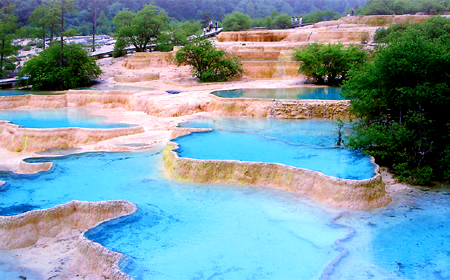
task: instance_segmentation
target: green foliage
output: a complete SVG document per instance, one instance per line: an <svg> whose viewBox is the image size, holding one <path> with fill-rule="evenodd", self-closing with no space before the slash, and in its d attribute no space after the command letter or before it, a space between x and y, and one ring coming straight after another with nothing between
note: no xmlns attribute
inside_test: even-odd
<svg viewBox="0 0 450 280"><path fill-rule="evenodd" d="M291 18L289 15L285 14L280 14L273 18L272 24L275 28L279 29L283 29L290 28L292 24Z"/></svg>
<svg viewBox="0 0 450 280"><path fill-rule="evenodd" d="M243 70L239 59L234 57L228 58L227 59L225 50L217 50L215 46L208 40L200 40L200 41L188 44L176 52L175 59L179 65L183 64L187 64L192 66L194 70L192 75L196 77L202 82L210 82L225 81L230 77L237 76L244 72Z"/></svg>
<svg viewBox="0 0 450 280"><path fill-rule="evenodd" d="M297 49L294 54L294 59L300 62L299 72L305 75L315 83L320 84L336 85L340 84L345 80L350 69L362 65L364 61L368 58L368 54L360 46L352 45L346 47L342 44L321 44L315 43L309 45L302 49Z"/></svg>
<svg viewBox="0 0 450 280"><path fill-rule="evenodd" d="M92 17L95 3L97 15L101 15L102 11L106 16L108 21L104 21L105 25L99 23L98 28L102 25L107 30L112 30L112 19L120 12L124 10L136 12L142 9L144 5L153 2L158 8L166 11L169 17L180 21L191 20L201 20L203 15L207 15L206 20L221 21L225 15L237 11L249 15L252 19L263 18L270 16L272 11L276 10L280 13L285 13L291 16L306 14L319 10L323 11L328 10L333 10L340 14L348 11L352 8L356 9L364 4L367 0L323 0L319 1L315 0L285 0L281 1L263 0L230 0L225 2L221 0L135 0L133 1L125 0L86 0L76 0L76 12L70 14L66 14L65 18L68 28L75 28L89 24L92 26ZM57 0L4 0L0 2L0 8L11 3L16 5L16 11L15 15L19 17L19 23L27 26L30 15L36 8L42 4L47 4L51 6ZM98 29L98 33L106 34L108 32L102 32ZM410 2L410 0L404 0L403 1Z"/></svg>
<svg viewBox="0 0 450 280"><path fill-rule="evenodd" d="M117 39L113 50L112 57L117 58L115 57L120 57L126 55L126 53L125 49L127 46L127 42L120 38L118 39Z"/></svg>
<svg viewBox="0 0 450 280"><path fill-rule="evenodd" d="M193 35L200 35L202 32L202 26L200 22L191 20L192 21L178 22L174 22L176 21L171 22L170 32L162 33L160 37L160 42L167 42L156 46L155 50L160 51L172 51L174 46L184 46L189 42L188 38Z"/></svg>
<svg viewBox="0 0 450 280"><path fill-rule="evenodd" d="M60 10L56 6L52 6L47 4L43 4L35 8L31 14L29 18L30 24L38 29L40 34L39 37L42 38L43 46L45 49L45 39L47 36L51 36L54 31L57 27L60 21L59 17L60 15Z"/></svg>
<svg viewBox="0 0 450 280"><path fill-rule="evenodd" d="M112 30L112 22L113 21L109 20L104 11L101 11L101 12L97 20L97 25L98 25L97 29L97 33L100 34L104 34L106 35L111 34Z"/></svg>
<svg viewBox="0 0 450 280"><path fill-rule="evenodd" d="M149 44L158 42L161 36L162 32L168 30L169 26L169 19L164 10L157 12L157 7L153 4L148 5L144 5L144 8L136 13L129 11L120 11L113 20L116 32L115 35L117 39L133 45L136 49L136 52L144 52Z"/></svg>
<svg viewBox="0 0 450 280"><path fill-rule="evenodd" d="M0 77L4 77L9 75L12 71L9 69L14 69L11 60L7 60L8 56L14 55L17 53L18 47L13 44L13 40L15 39L16 35L16 31L18 27L17 22L18 17L14 15L14 11L15 7L13 5L9 5L4 7L0 9Z"/></svg>
<svg viewBox="0 0 450 280"><path fill-rule="evenodd" d="M243 30L250 29L251 25L251 17L240 12L234 11L233 13L225 15L225 17L222 22L222 24L224 31L239 31Z"/></svg>
<svg viewBox="0 0 450 280"><path fill-rule="evenodd" d="M437 35L432 31L440 29L439 24L443 22L439 19L423 24L412 25L402 31L398 30L386 37L388 45L379 49L373 61L365 64L362 68L350 72L350 79L344 83L344 95L350 99L354 113L363 120L356 126L354 134L348 140L348 145L354 148L360 149L374 156L379 163L391 167L401 179L423 185L433 179L449 179L450 158L448 152L450 148L450 117L447 113L450 109L450 54L449 56L450 44L446 34ZM436 28L429 28L434 21Z"/></svg>
<svg viewBox="0 0 450 280"><path fill-rule="evenodd" d="M368 0L365 7L361 10L360 14L365 15L380 15L403 14L412 14L420 12L428 14L439 14L449 10L444 4L443 1L437 0L414 0L410 1L402 0Z"/></svg>
<svg viewBox="0 0 450 280"><path fill-rule="evenodd" d="M19 74L20 77L29 77L24 82L25 85L32 85L32 90L62 90L80 87L88 85L101 74L101 71L93 59L89 57L87 52L83 49L81 45L75 44L65 45L62 51L62 64L60 64L61 50L59 44L51 44L48 48L43 51L37 56L27 61Z"/></svg>
<svg viewBox="0 0 450 280"><path fill-rule="evenodd" d="M323 21L335 20L340 18L341 16L340 14L332 10L326 9L328 10L323 11L321 10L317 10L303 16L303 22L306 23L311 23Z"/></svg>
<svg viewBox="0 0 450 280"><path fill-rule="evenodd" d="M437 16L429 19L424 23L402 24L396 24L386 29L381 30L376 32L375 40L378 42L387 43L393 42L404 36L402 35L406 32L410 33L415 32L421 33L419 35L428 39L438 39L444 43L450 39L450 19L443 17Z"/></svg>

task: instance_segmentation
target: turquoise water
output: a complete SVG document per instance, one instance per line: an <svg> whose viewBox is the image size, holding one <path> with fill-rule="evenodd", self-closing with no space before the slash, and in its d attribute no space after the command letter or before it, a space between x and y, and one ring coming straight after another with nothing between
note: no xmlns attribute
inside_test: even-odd
<svg viewBox="0 0 450 280"><path fill-rule="evenodd" d="M56 165L48 172L43 172L36 175L20 176L9 173L0 173L0 179L9 184L1 193L0 215L13 215L31 210L51 207L74 199L92 201L124 199L136 203L139 209L136 214L112 224L107 223L89 232L87 236L111 249L125 253L129 257L121 265L122 269L137 279L289 279L317 279L329 262L340 253L333 241L346 235L348 230L329 223L336 214L335 210L294 194L272 189L183 183L166 180L161 170L162 160L160 151L148 151L136 153L91 153L51 159Z"/></svg>
<svg viewBox="0 0 450 280"><path fill-rule="evenodd" d="M183 124L182 127L213 128L212 132L199 132L173 139L180 147L175 151L182 157L209 160L235 160L253 162L279 163L292 166L321 172L327 175L339 178L360 180L375 177L375 166L369 157L357 151L336 146L337 130L336 120L297 120L259 119L225 118L214 118L210 119L199 119Z"/></svg>
<svg viewBox="0 0 450 280"><path fill-rule="evenodd" d="M265 89L243 89L225 90L215 91L211 93L215 95L224 98L252 98L275 99L314 99L337 100L342 100L346 99L339 94L343 91L339 88L331 87L299 87L297 88L287 88Z"/></svg>
<svg viewBox="0 0 450 280"><path fill-rule="evenodd" d="M373 210L347 213L339 222L350 226L357 232L352 239L346 243L350 253L336 268L332 279L450 279L450 192L448 188L431 189L423 188L414 190L409 190L405 193L394 195L394 202L387 207Z"/></svg>
<svg viewBox="0 0 450 280"><path fill-rule="evenodd" d="M59 92L43 91L39 91L23 90L5 89L1 90L0 91L0 96L6 96L25 95L30 95L28 94L37 95L60 95L65 93L63 92Z"/></svg>
<svg viewBox="0 0 450 280"><path fill-rule="evenodd" d="M120 265L121 269L136 279L318 279L352 280L367 279L450 279L450 189L424 189L408 190L394 195L392 204L379 209L359 211L332 208L296 194L268 188L187 183L167 180L163 171L161 148L146 151L123 153L88 153L48 159L33 159L28 161L54 161L52 170L32 175L19 175L0 171L0 180L8 182L0 190L0 215L14 215L36 209L47 208L73 200L95 201L125 199L138 205L138 212L128 217L105 223L87 233L88 238L127 255ZM331 144L334 138L315 125L299 125L292 121L269 122L247 119L216 119L195 121L198 126L210 126L233 129L233 121L240 130L247 129L255 134L272 135L282 134L286 125L286 137L293 141L310 143L316 133L322 146ZM26 279L43 279L26 270L22 270L17 263L9 264L0 251L0 279L17 279L19 275L30 276ZM343 249L334 242L340 239L349 252L327 269L328 265L338 258ZM296 135L296 131L308 131L306 138Z"/></svg>
<svg viewBox="0 0 450 280"><path fill-rule="evenodd" d="M5 120L27 128L52 128L73 127L90 128L103 129L129 127L131 125L106 122L106 117L89 114L93 109L83 108L59 108L57 109L38 109L16 110L0 110L0 120Z"/></svg>

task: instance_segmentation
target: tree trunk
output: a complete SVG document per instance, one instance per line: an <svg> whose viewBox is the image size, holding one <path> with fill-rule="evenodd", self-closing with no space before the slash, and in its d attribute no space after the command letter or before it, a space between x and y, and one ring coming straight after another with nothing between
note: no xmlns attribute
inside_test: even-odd
<svg viewBox="0 0 450 280"><path fill-rule="evenodd" d="M64 41L63 37L64 27L64 0L62 0L61 3L61 42L60 59L60 67L62 67L63 61L63 49L64 45L63 41ZM62 86L63 81L61 79L59 82L59 87L60 89L63 88L63 84Z"/></svg>
<svg viewBox="0 0 450 280"><path fill-rule="evenodd" d="M42 37L43 41L43 47L44 51L46 47L45 44L45 25L43 25L43 31L42 29L43 35L42 33L43 39Z"/></svg>
<svg viewBox="0 0 450 280"><path fill-rule="evenodd" d="M96 2L97 1L93 0L93 34L92 47L92 51L95 52L95 42L96 26L96 16L97 18L96 11Z"/></svg>
<svg viewBox="0 0 450 280"><path fill-rule="evenodd" d="M3 75L3 68L4 54L5 42L4 40L0 41L2 42L0 52L1 52L0 63L0 77L4 76Z"/></svg>

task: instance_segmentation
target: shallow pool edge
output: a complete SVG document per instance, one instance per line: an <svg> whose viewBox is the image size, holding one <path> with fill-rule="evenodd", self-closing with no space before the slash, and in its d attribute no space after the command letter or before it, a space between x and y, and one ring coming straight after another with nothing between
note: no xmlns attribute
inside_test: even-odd
<svg viewBox="0 0 450 280"><path fill-rule="evenodd" d="M392 199L386 191L378 165L375 170L376 175L370 179L359 180L341 179L325 175L319 172L276 163L246 162L230 160L203 160L180 157L174 150L178 147L176 143L170 141L163 152L164 169L170 179L203 183L213 183L258 186L277 188L307 196L328 205L340 208L355 209L369 209L382 207L390 203Z"/></svg>

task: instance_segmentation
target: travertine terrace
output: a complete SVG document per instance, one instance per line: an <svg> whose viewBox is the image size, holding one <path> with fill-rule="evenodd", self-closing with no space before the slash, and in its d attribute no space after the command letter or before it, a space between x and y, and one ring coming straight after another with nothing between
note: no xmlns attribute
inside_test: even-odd
<svg viewBox="0 0 450 280"><path fill-rule="evenodd" d="M206 115L293 118L348 118L350 114L348 101L246 100L223 99L208 94L215 89L297 87L305 80L297 71L298 65L291 57L295 49L312 42L334 43L341 42L346 44L372 41L376 28L397 22L424 21L426 16L376 16L370 17L346 17L338 21L319 23L312 26L282 31L265 31L223 32L216 40L216 45L241 58L246 72L243 78L220 84L200 84L192 78L188 66L177 67L171 58L174 53L144 53L118 59L106 58L99 61L104 71L103 81L110 85L138 86L149 90L131 91L94 91L72 90L63 95L53 96L24 96L0 97L0 109L60 108L65 107L86 107L98 109L98 114L105 115L112 120L139 125L126 131L118 129L107 135L101 133L78 129L32 130L18 127L6 122L0 122L0 169L22 173L31 173L50 169L49 164L32 164L21 162L24 157L43 156L34 152L54 148L77 148L77 152L98 150L111 151L130 151L133 143L145 143L144 148L157 144L167 144L178 123L192 117ZM31 253L37 243L43 248L67 239L75 244L70 266L66 267L65 275L85 277L90 275L96 279L126 279L130 277L118 270L117 261L120 256L85 238L83 232L103 221L132 213L136 207L128 202L107 202L91 203L74 201L48 209L33 211L11 217L0 217L1 249L21 248ZM248 173L238 172L233 182L260 185L254 179L262 172L279 177L283 168L298 181L311 181L311 185L287 186L276 180L266 180L266 185L297 191L331 205L353 208L370 208L388 204L390 199L384 191L384 185L380 176L370 179L368 185L341 186L339 181L314 174L309 178L307 170L296 171L276 165L252 166L254 165L238 166L234 163L214 163L211 168L219 168L223 165L229 165L231 170L247 169ZM175 162L176 156L170 152L170 146L165 152L168 159L167 168L174 178L189 176L189 165L196 166L201 163L186 160ZM173 164L184 164L183 168L178 171L172 169ZM180 94L168 94L166 90L178 90ZM338 191L333 193L333 184L339 185ZM220 175L208 176L203 178L217 179Z"/></svg>
<svg viewBox="0 0 450 280"><path fill-rule="evenodd" d="M385 185L379 173L371 179L361 180L351 180L334 178L315 171L278 164L268 163L259 163L223 160L202 160L179 157L173 150L177 145L171 142L164 152L165 168L171 179L204 183L220 183L272 187L294 192L311 197L323 203L337 207L352 209L367 209L385 206L392 201L385 189Z"/></svg>

